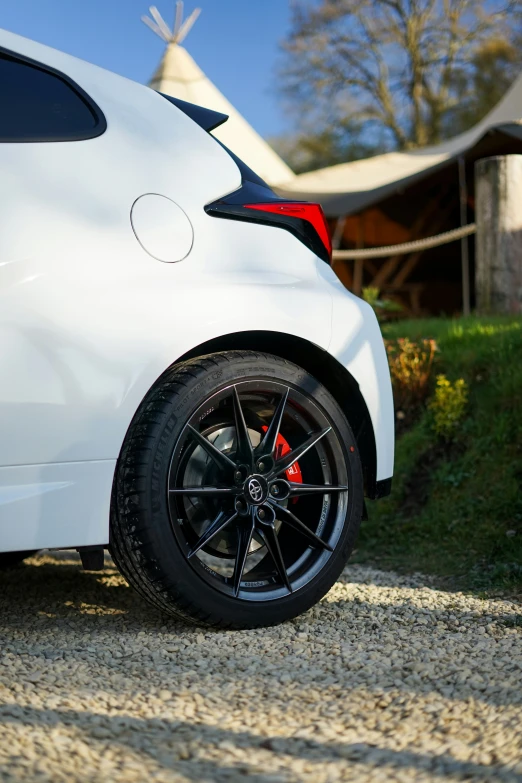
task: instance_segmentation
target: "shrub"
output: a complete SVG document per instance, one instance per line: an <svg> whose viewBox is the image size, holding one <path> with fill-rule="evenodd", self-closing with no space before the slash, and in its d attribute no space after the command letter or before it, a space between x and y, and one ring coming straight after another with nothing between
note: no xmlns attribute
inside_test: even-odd
<svg viewBox="0 0 522 783"><path fill-rule="evenodd" d="M429 390L429 381L437 345L434 339L423 339L416 343L407 338L385 341L394 393L394 401L397 411L407 412L419 406L427 398Z"/></svg>
<svg viewBox="0 0 522 783"><path fill-rule="evenodd" d="M379 320L385 318L387 314L401 312L403 308L398 302L388 299L380 299L380 288L368 286L362 289L362 297L374 310Z"/></svg>
<svg viewBox="0 0 522 783"><path fill-rule="evenodd" d="M445 440L450 440L454 435L458 425L462 419L465 411L468 399L468 388L466 382L461 378L452 383L442 374L437 376L437 383L434 397L427 405L433 415L433 427L436 433Z"/></svg>

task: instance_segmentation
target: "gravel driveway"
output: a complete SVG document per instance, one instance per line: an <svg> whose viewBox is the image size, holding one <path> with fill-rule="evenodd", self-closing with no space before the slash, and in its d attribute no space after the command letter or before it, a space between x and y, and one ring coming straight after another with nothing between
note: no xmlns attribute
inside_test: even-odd
<svg viewBox="0 0 522 783"><path fill-rule="evenodd" d="M280 781L413 781L474 780L522 782L522 620L520 607L510 601L481 599L435 589L425 577L403 577L362 567L351 567L318 608L298 620L273 629L244 632L216 632L186 627L155 615L125 584L112 565L99 574L81 572L73 558L38 556L21 569L0 575L0 781L104 781L255 781L265 783Z"/></svg>

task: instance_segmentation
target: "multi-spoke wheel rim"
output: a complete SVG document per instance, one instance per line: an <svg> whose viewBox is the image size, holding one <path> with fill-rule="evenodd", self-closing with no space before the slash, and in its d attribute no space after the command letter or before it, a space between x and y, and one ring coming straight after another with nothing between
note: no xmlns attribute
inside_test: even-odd
<svg viewBox="0 0 522 783"><path fill-rule="evenodd" d="M194 412L184 428L174 448L168 475L168 499L172 528L181 549L191 566L216 590L241 600L266 601L290 595L318 576L336 548L344 527L350 495L350 475L344 448L335 427L326 412L303 390L276 381L256 379L242 381L222 389L208 397Z"/></svg>

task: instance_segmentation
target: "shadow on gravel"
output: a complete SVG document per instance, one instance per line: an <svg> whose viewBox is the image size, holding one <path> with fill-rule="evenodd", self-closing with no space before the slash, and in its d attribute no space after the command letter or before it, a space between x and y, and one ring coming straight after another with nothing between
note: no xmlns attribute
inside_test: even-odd
<svg viewBox="0 0 522 783"><path fill-rule="evenodd" d="M516 616L513 602L491 604L492 619L485 619L476 600L465 613L451 598L436 608L425 585L370 569L350 569L341 580L354 586L347 591L336 587L315 610L281 628L233 633L197 628L173 621L154 611L126 585L110 561L103 573L83 572L73 554L52 558L44 554L13 570L0 573L0 729L19 728L14 734L40 750L59 735L59 753L75 753L77 738L101 757L114 748L122 762L143 764L144 775L151 759L165 771L188 781L212 780L221 783L245 779L255 783L302 779L282 773L281 762L292 774L292 761L318 766L343 762L365 781L384 768L390 780L442 779L522 783L522 775L509 754L494 750L483 755L461 756L452 744L473 721L493 716L483 727L484 734L506 732L512 744L518 715L510 706L522 703L516 654L519 635L512 629L504 636L503 622ZM7 779L19 783L26 779L20 759L6 742ZM404 750L389 749L389 738L404 725L415 737ZM470 685L471 674L485 677L480 689ZM435 669L428 669L439 648L443 651ZM374 721L374 728L365 728L366 715ZM329 731L337 720L345 729ZM486 633L486 622L499 626ZM510 646L499 653L503 638ZM367 586L377 585L381 591L369 591ZM280 725L287 736L276 736ZM462 739L473 748L475 739ZM394 660L395 645L401 654Z"/></svg>
<svg viewBox="0 0 522 783"><path fill-rule="evenodd" d="M163 634L160 644L181 640L188 645L187 656L196 659L200 629L171 619L152 609L124 582L112 564L100 573L83 572L73 557L54 561L44 555L34 559L33 563L0 574L0 652L13 643L17 653L38 643L38 634L59 629L61 642L58 651L47 640L41 652L49 661L81 650L87 635L91 644L98 644L100 652L109 655L111 638L118 638L125 650L127 642L131 651L112 660L100 659L97 665L106 678L105 689L121 691L121 686L112 685L109 675L116 672L146 680L151 663L147 649L133 651L139 632ZM306 626L310 644L316 652L330 651L334 635L341 631L348 650L330 657L344 683L352 687L358 687L360 675L372 667L370 658L355 653L359 627L364 626L372 651L380 648L382 631L404 643L412 629L423 644L422 650L412 648L410 661L398 664L388 655L379 656L379 681L375 691L398 686L401 691L425 695L430 692L459 700L474 699L492 706L522 704L522 693L505 681L488 688L472 688L463 672L468 664L464 645L486 645L491 652L497 642L495 637L483 633L484 620L478 613L463 613L456 608L438 609L420 608L412 601L417 592L411 588L412 603L391 596L389 604L372 604L356 596L346 600L335 600L333 592L315 611L315 616L305 615L285 627ZM455 640L454 660L439 666L437 674L414 670L423 652L435 649L449 638ZM248 683L252 675L247 670L252 655L237 651L231 654L234 664L216 688L217 694L227 682ZM239 632L239 637L254 633L268 683L274 683L278 675L278 663L263 647L263 632ZM309 688L309 675L298 659L290 679L297 687ZM184 673L166 653L154 664L172 676ZM387 583L385 572L374 572L379 587L397 588L396 576ZM513 613L494 617L500 633L514 618ZM228 632L203 629L206 636L220 635L219 644L225 644ZM315 676L318 688L326 675L319 667ZM208 671L219 665L208 658ZM491 661L485 660L483 666L486 677ZM354 581L348 572L342 581ZM372 571L366 584L373 583ZM313 633L316 626L321 628L317 636ZM332 637L324 630L332 627ZM475 667L481 663L475 656Z"/></svg>
<svg viewBox="0 0 522 783"><path fill-rule="evenodd" d="M149 606L135 591L126 584L107 555L105 570L100 572L86 572L82 570L78 555L72 554L57 560L41 555L15 568L0 572L0 603L9 606L8 616L0 615L0 626L8 627L11 622L18 627L23 617L47 618L61 628L61 620L66 620L68 628L84 631L89 624L98 627L102 623L105 631L110 631L111 624L120 631L123 623L128 631L159 630L172 633L195 630L195 626L173 619ZM334 600L327 597L321 606L324 611L337 613L336 626L340 623L346 624L349 639L354 629L353 607L366 608L368 613L379 608L388 608L389 620L399 629L404 628L404 618L400 616L402 611L419 609L417 601L393 601L381 606L367 603L356 596L347 600ZM426 627L427 647L433 646L433 633L438 623L445 623L445 631L461 632L480 622L481 614L471 612L463 613L458 608L432 609L423 607L421 611ZM370 572L366 577L349 571L340 577L339 583L371 585L381 588L398 588L397 576L388 581L386 572ZM514 616L512 612L496 616L496 622L510 626L522 624L522 614ZM409 588L412 598L416 597L415 583L409 578L403 581ZM293 622L307 622L306 614ZM419 577L418 587L427 587ZM205 629L205 633L213 633L213 629Z"/></svg>
<svg viewBox="0 0 522 783"><path fill-rule="evenodd" d="M165 769L176 771L189 780L229 780L239 772L253 782L274 781L273 773L265 775L257 769L251 769L243 760L235 766L226 766L214 760L196 756L182 761L178 755L188 742L196 742L201 751L224 744L243 750L265 750L270 753L321 763L335 762L341 759L349 761L351 766L364 765L365 771L386 767L393 771L422 771L443 778L449 775L460 780L493 780L508 783L522 783L522 774L500 767L493 768L481 764L459 761L446 754L434 756L408 751L396 751L362 743L319 742L311 739L263 737L247 731L233 732L217 727L159 718L143 719L121 716L100 716L86 711L50 710L5 705L0 707L0 722L24 726L49 728L64 725L80 730L83 739L101 750L108 742L99 739L100 726L110 732L112 746L150 756Z"/></svg>
<svg viewBox="0 0 522 783"><path fill-rule="evenodd" d="M95 616L99 619L105 609L112 620L117 621L117 612L125 614L127 621L135 621L146 628L151 627L157 629L159 623L182 629L194 629L193 625L173 620L150 606L125 582L107 554L105 570L98 572L87 572L82 570L79 557L75 554L59 553L59 557L39 555L16 567L0 572L0 600L7 603L10 608L17 606L20 614L52 614L70 619L81 615L82 624L88 617L90 605L99 611ZM363 574L349 567L337 581L341 584L358 584L380 588L406 589L415 597L417 587L440 590L439 584L430 585L430 578L422 575L399 578L394 574L389 577L386 571L375 571L365 568ZM350 621L349 607L355 602L362 603L356 596L354 599L337 601L326 599L327 607L340 609L346 622ZM436 611L424 609L436 620L460 612L457 608ZM405 601L399 603L395 601L389 604L389 608L415 608L417 603ZM449 595L458 591L451 589L445 590ZM472 613L466 613L465 618L471 620ZM505 617L513 619L510 611Z"/></svg>
<svg viewBox="0 0 522 783"><path fill-rule="evenodd" d="M24 563L15 568L0 572L0 600L10 608L7 624L13 619L17 627L22 617L48 618L61 627L60 620L67 620L68 627L86 630L90 622L98 628L101 622L106 630L110 630L110 626L120 629L123 622L128 630L157 630L160 625L169 631L193 629L190 625L172 619L151 607L131 588L124 581L111 561L102 572L84 572L76 555L52 562L45 562L48 558L44 555L44 563L39 563L40 555L32 560L36 565ZM0 615L0 623L6 627L6 618Z"/></svg>

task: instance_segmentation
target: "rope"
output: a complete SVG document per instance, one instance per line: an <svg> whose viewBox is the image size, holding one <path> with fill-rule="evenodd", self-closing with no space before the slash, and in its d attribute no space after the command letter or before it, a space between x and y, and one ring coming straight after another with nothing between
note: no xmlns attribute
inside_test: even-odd
<svg viewBox="0 0 522 783"><path fill-rule="evenodd" d="M446 244L470 235L476 232L476 224L474 223L439 234L434 236L397 245L366 249L344 250L333 250L333 260L342 260L364 258L377 258L395 255L400 255L409 253L413 251L424 250Z"/></svg>

